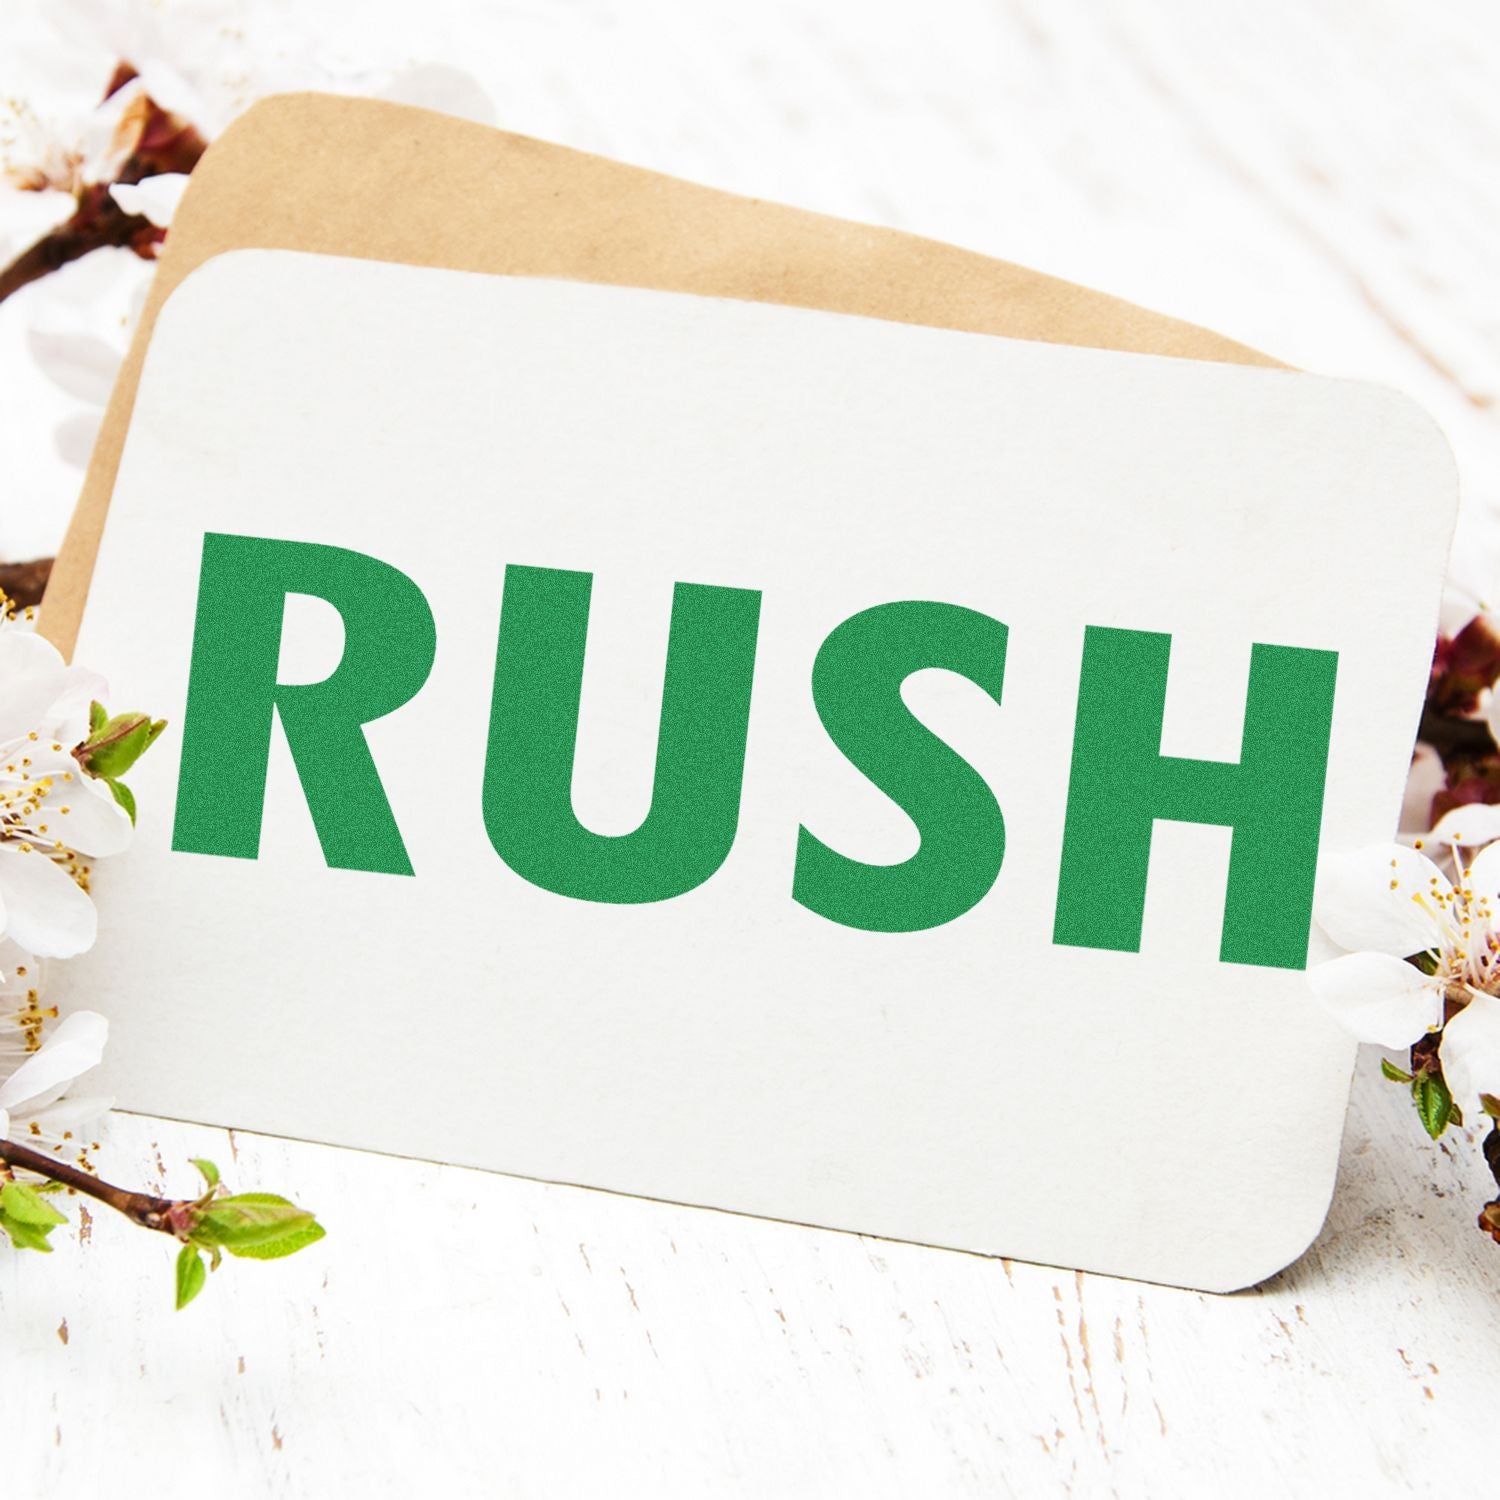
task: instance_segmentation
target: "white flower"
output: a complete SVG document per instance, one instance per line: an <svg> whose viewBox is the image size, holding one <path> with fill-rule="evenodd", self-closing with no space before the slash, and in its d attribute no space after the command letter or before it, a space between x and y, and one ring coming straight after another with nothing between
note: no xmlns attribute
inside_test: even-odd
<svg viewBox="0 0 1500 1500"><path fill-rule="evenodd" d="M248 26L242 0L198 0L195 4L165 6L158 0L70 0L42 6L30 25L14 21L9 35L1 34L13 91L24 82L26 100L10 103L9 135L32 144L34 158L74 157L84 164L85 181L108 181L96 168L107 164L113 111L128 110L128 99L100 117L99 96L116 67L127 64L137 75L128 86L192 125L208 140L218 136L244 109L269 94L308 89L378 95L492 123L494 111L486 93L469 72L439 63L414 63L364 34L353 38L341 17L319 15L315 7L286 6ZM18 151L17 170L26 170Z"/></svg>
<svg viewBox="0 0 1500 1500"><path fill-rule="evenodd" d="M278 76L292 89L314 80L317 70L297 57L304 38L294 16L279 16L258 30L246 26L243 5L236 0L198 0L194 4L165 6L157 0L69 0L64 4L39 6L33 22L7 39L14 51L16 77L25 80L28 94L43 94L51 120L63 119L68 105L79 111L92 107L117 65L128 64L139 75L142 88L164 108L190 120L206 134L216 133L253 100L272 89Z"/></svg>
<svg viewBox="0 0 1500 1500"><path fill-rule="evenodd" d="M86 889L89 871L79 855L101 856L118 852L128 844L133 828L105 785L83 773L70 752L87 734L89 704L103 689L97 676L66 665L54 646L13 620L0 629L0 931L33 953L64 958L86 950L94 941L98 919Z"/></svg>
<svg viewBox="0 0 1500 1500"><path fill-rule="evenodd" d="M70 1085L101 1061L108 1030L104 1017L88 1011L78 1012L58 1023L55 1010L41 1005L37 960L9 940L0 940L0 1137L54 1148L81 1134L111 1106L103 1096L68 1097Z"/></svg>
<svg viewBox="0 0 1500 1500"><path fill-rule="evenodd" d="M1468 863L1463 848L1449 844L1457 879L1456 886L1424 852L1393 843L1327 859L1320 871L1314 916L1328 936L1351 952L1308 969L1309 985L1324 1007L1358 1039L1390 1048L1409 1047L1427 1034L1443 1029L1439 1055L1451 1092L1462 1108L1472 1107L1481 1092L1500 1096L1500 933L1500 843L1491 843Z"/></svg>
<svg viewBox="0 0 1500 1500"><path fill-rule="evenodd" d="M134 183L113 180L140 145L153 104L193 129L195 143L214 139L241 111L268 94L307 89L382 96L493 124L494 109L479 82L459 68L378 54L378 43L309 7L287 6L249 26L239 0L198 0L192 5L163 6L159 0L60 0L52 5L0 8L0 183L25 191L0 191L0 265L75 217L103 188L127 215L146 218L157 232L168 228L186 182L186 155L176 147L166 163L137 157L129 174L154 171ZM98 247L25 288L20 312L30 352L47 378L77 405L63 404L49 391L33 399L45 422L1 417L0 448L22 449L19 472L32 475L33 508L47 513L6 524L26 539L5 541L8 551L34 556L54 552L77 485L67 472L87 465L117 373L145 296L158 237L134 236L129 247ZM129 77L104 99L105 85Z"/></svg>

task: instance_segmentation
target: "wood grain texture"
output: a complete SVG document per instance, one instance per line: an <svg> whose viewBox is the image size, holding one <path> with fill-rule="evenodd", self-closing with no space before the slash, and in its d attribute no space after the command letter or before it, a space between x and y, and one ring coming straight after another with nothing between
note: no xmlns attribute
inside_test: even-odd
<svg viewBox="0 0 1500 1500"><path fill-rule="evenodd" d="M1357 1089L1333 1216L1308 1257L1259 1291L1216 1297L363 1154L123 1116L115 1119L103 1165L173 1191L192 1190L191 1153L215 1155L234 1186L291 1184L328 1222L329 1240L291 1262L226 1265L187 1314L171 1313L171 1246L94 1211L50 1260L0 1256L1 1362L23 1437L21 1496L114 1493L121 1456L154 1463L171 1454L161 1494L196 1493L195 1474L223 1475L231 1495L409 1494L419 1468L459 1495L915 1495L1427 1493L1462 1480L1481 1460L1500 1370L1500 1275L1490 1243L1468 1229L1482 1177L1471 1141L1425 1146L1401 1092L1366 1071ZM421 1229L407 1235L385 1229L373 1209L389 1195Z"/></svg>
<svg viewBox="0 0 1500 1500"><path fill-rule="evenodd" d="M227 1266L188 1314L170 1313L170 1247L97 1213L79 1223L50 1259L0 1255L0 1368L8 1398L7 1497L137 1494L230 1496L447 1495L1287 1495L1456 1491L1489 1464L1491 1414L1500 1384L1500 1252L1470 1227L1487 1182L1472 1135L1426 1144L1402 1091L1379 1080L1368 1057L1356 1084L1337 1195L1325 1232L1302 1262L1257 1291L1223 1299L355 1153L128 1117L114 1121L100 1165L111 1175L187 1192L190 1155L217 1156L235 1186L287 1187L321 1211L331 1237L293 1262ZM1492 268L1500 262L1500 24L1485 5L1266 0L1251 9L1157 0L1119 6L931 1L923 7L621 3L425 3L420 7L318 7L342 45L451 60L480 73L506 126L743 191L932 234L1057 272L1198 321L1308 368L1402 386L1441 420L1461 460L1472 536L1488 524L1499 450L1500 312ZM375 1218L387 1194L422 1230L398 1235Z"/></svg>

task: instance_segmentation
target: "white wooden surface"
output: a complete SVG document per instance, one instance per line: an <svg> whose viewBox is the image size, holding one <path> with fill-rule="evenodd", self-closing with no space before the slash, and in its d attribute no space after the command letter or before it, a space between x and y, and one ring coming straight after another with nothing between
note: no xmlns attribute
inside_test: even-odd
<svg viewBox="0 0 1500 1500"><path fill-rule="evenodd" d="M1470 1228L1486 1179L1472 1139L1425 1145L1401 1091L1380 1081L1368 1058L1355 1088L1337 1197L1325 1232L1303 1261L1257 1291L1223 1299L220 1131L118 1116L99 1162L109 1176L189 1191L188 1155L217 1156L234 1185L290 1188L325 1217L331 1238L290 1263L228 1266L190 1313L170 1313L170 1246L93 1212L49 1259L0 1254L0 1376L6 1396L4 1495L573 1495L1278 1495L1457 1492L1489 1469L1500 1374L1500 1251ZM1487 5L1266 0L1251 8L1166 0L1107 7L1076 0L907 6L593 1L358 7L321 3L318 18L348 49L451 60L480 74L505 125L756 194L919 230L1056 271L1215 326L1304 366L1404 386L1442 421L1458 453L1476 536L1496 489L1500 371L1500 23ZM424 1228L398 1237L378 1221L388 1196ZM1108 1172L1109 1121L1100 1120L1100 1173Z"/></svg>

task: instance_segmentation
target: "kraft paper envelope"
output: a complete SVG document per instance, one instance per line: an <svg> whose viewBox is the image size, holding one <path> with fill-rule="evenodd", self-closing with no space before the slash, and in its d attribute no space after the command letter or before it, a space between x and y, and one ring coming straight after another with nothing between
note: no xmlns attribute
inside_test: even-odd
<svg viewBox="0 0 1500 1500"><path fill-rule="evenodd" d="M1215 1289L1258 1281L1301 1252L1323 1220L1337 1160L1352 1044L1310 1001L1303 974L1314 858L1389 835L1426 681L1456 485L1443 439L1408 400L1375 387L1303 374L1030 342L728 299L259 249L201 265L163 305L145 362L79 639L80 655L173 722L174 735L131 773L145 815L131 850L98 869L100 940L58 975L65 1005L106 993L117 1026L105 1077L128 1107L823 1225Z"/></svg>
<svg viewBox="0 0 1500 1500"><path fill-rule="evenodd" d="M925 239L744 198L587 154L410 107L330 96L292 95L263 101L234 123L199 164L177 216L141 324L112 397L75 516L51 577L41 629L71 655L147 343L163 300L186 275L210 257L235 248L281 248L484 272L562 277L813 307L926 325L1093 347L1247 364L1277 363L1214 333L1043 274Z"/></svg>

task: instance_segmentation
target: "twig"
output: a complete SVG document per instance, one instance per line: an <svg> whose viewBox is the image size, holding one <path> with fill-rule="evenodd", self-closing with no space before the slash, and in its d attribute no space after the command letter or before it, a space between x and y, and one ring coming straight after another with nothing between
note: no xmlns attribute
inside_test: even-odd
<svg viewBox="0 0 1500 1500"><path fill-rule="evenodd" d="M0 1161L10 1167L30 1172L61 1184L106 1204L139 1226L176 1236L183 1229L183 1211L191 1207L191 1203L127 1190L105 1182L71 1164L53 1159L46 1154L0 1138Z"/></svg>
<svg viewBox="0 0 1500 1500"><path fill-rule="evenodd" d="M1432 745L1446 765L1450 759L1476 759L1492 754L1495 749L1494 739L1484 720L1463 719L1440 713L1429 706L1424 710L1417 739Z"/></svg>
<svg viewBox="0 0 1500 1500"><path fill-rule="evenodd" d="M147 95L133 102L126 118L134 125L134 146L112 183L88 183L76 192L76 208L69 220L50 231L0 271L0 303L29 284L94 251L106 247L128 248L144 258L153 259L165 233L144 216L127 214L110 194L111 185L133 185L161 173L190 173L206 149L207 142L195 127L160 106ZM110 81L105 99L137 75L132 65L120 63Z"/></svg>
<svg viewBox="0 0 1500 1500"><path fill-rule="evenodd" d="M33 607L40 604L53 564L53 558L43 558L21 563L0 563L0 590L19 608Z"/></svg>
<svg viewBox="0 0 1500 1500"><path fill-rule="evenodd" d="M128 248L148 254L163 235L142 216L126 214L108 193L107 187L96 185L86 188L80 196L77 210L68 221L46 234L0 270L0 303L26 286L99 248Z"/></svg>

